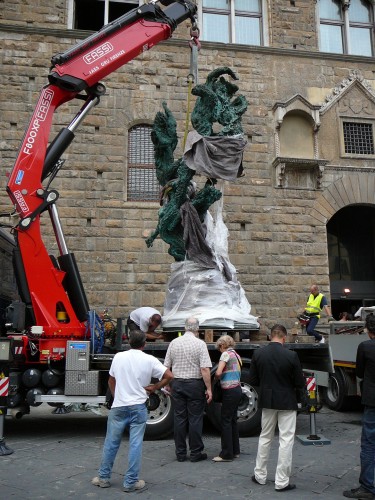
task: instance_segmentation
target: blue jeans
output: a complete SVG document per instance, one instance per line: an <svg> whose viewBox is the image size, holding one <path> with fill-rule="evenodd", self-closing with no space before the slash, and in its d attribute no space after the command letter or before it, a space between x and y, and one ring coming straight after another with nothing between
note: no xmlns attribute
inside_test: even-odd
<svg viewBox="0 0 375 500"><path fill-rule="evenodd" d="M375 463L375 408L365 406L362 419L361 451L360 455L361 467L359 482L363 487L374 495L375 495L374 477Z"/></svg>
<svg viewBox="0 0 375 500"><path fill-rule="evenodd" d="M314 336L316 340L320 341L322 339L322 335L318 332L315 331L315 328L318 323L319 319L318 317L314 316L312 316L308 325L307 324L306 332L309 336L310 335Z"/></svg>
<svg viewBox="0 0 375 500"><path fill-rule="evenodd" d="M122 438L125 428L129 428L128 468L124 480L124 487L131 487L137 482L141 464L143 439L148 415L147 409L145 404L138 404L136 405L111 408L107 423L107 430L102 455L102 459L99 471L99 477L102 479L110 479L113 466Z"/></svg>

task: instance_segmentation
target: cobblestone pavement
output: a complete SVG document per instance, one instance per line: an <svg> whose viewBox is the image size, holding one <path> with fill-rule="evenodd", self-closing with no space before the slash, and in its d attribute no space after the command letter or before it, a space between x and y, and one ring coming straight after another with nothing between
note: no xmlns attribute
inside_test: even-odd
<svg viewBox="0 0 375 500"><path fill-rule="evenodd" d="M175 460L173 440L145 441L144 446L141 478L147 482L147 490L130 494L122 492L123 473L126 465L127 441L125 436L114 466L111 488L101 489L90 484L91 478L96 475L105 434L107 410L101 409L102 415L91 412L73 412L65 415L53 414L51 407L44 404L19 420L6 418L4 428L5 445L14 450L13 454L0 457L0 498L17 500L32 499L60 500L70 498L109 500L131 495L141 495L143 499L183 500L211 500L219 498L238 499L280 499L280 493L275 492L273 483L276 460L277 442L273 442L269 465L269 480L265 486L259 486L251 482L257 446L257 437L241 438L241 457L230 463L214 463L210 459L220 451L220 435L206 423L204 434L204 440L209 460L197 463L180 463ZM292 481L298 489L282 494L289 499L307 500L318 499L331 500L342 499L342 490L358 486L361 421L361 411L355 410L343 413L334 412L324 407L315 418L317 434L332 441L330 445L304 445L297 439L294 448ZM304 437L310 436L310 416L302 414L297 417L297 435Z"/></svg>

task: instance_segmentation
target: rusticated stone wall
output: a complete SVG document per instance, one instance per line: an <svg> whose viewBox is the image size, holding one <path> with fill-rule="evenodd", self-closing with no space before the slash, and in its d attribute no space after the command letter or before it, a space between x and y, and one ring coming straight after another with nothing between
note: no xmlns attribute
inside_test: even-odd
<svg viewBox="0 0 375 500"><path fill-rule="evenodd" d="M280 320L292 327L296 313L303 307L310 283L317 282L329 297L329 285L326 224L333 211L324 212L324 194L332 184L345 185L346 169L361 169L361 161L342 158L337 146L339 132L329 124L335 109L322 115L322 128L328 133L318 133L318 157L327 160L329 168L324 172L320 189L276 189L275 170L272 164L276 156L274 106L299 94L313 105L321 105L328 94L355 69L372 85L374 81L372 58L333 55L322 58L317 50L314 2L308 0L292 3L272 0L269 15L270 47L250 47L203 42L199 57L199 77L201 82L216 67L229 66L238 73L240 90L250 103L242 121L249 140L244 156L245 177L225 187L224 217L230 232L229 251L255 315L259 315L266 326ZM79 128L75 140L65 156L66 164L53 185L60 193L58 207L69 250L75 254L91 306L99 310L108 307L112 316L124 316L133 308L146 305L162 308L171 259L163 242L157 239L152 249L147 249L144 241L157 224L158 203L129 203L126 198L127 154L127 130L135 123L151 123L163 100L167 101L178 122L179 137L182 142L187 104L187 76L190 62L189 31L184 23L178 30L178 36L146 52L106 79L107 93L93 112ZM66 2L62 0L38 1L0 1L1 66L0 79L0 153L1 159L0 202L1 212L12 209L5 191L7 173L11 170L22 137L42 86L46 84L51 55L64 51L78 41L83 34L66 30ZM53 134L69 123L79 109L80 101L63 105L56 115ZM46 242L52 252L56 250L46 223ZM366 168L375 168L374 160L369 160ZM176 154L181 156L181 143Z"/></svg>

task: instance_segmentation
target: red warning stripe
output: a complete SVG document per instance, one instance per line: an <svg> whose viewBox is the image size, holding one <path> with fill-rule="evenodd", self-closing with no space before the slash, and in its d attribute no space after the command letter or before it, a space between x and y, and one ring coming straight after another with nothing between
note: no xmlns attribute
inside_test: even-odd
<svg viewBox="0 0 375 500"><path fill-rule="evenodd" d="M0 396L8 396L9 386L9 377L5 377L0 379Z"/></svg>
<svg viewBox="0 0 375 500"><path fill-rule="evenodd" d="M306 381L308 391L312 391L316 390L316 382L315 377L308 377Z"/></svg>

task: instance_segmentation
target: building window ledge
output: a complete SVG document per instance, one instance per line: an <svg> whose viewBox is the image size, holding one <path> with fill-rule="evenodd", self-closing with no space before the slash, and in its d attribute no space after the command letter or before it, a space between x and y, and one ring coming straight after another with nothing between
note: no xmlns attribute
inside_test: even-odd
<svg viewBox="0 0 375 500"><path fill-rule="evenodd" d="M272 165L275 171L275 187L279 188L300 189L321 189L322 179L325 165L328 163L328 160L320 159L300 158L282 157L276 157L273 162Z"/></svg>

